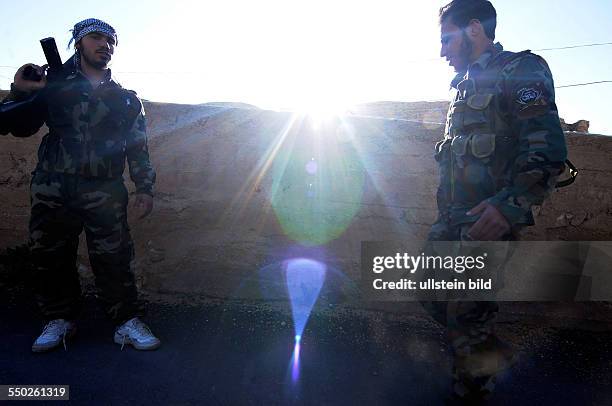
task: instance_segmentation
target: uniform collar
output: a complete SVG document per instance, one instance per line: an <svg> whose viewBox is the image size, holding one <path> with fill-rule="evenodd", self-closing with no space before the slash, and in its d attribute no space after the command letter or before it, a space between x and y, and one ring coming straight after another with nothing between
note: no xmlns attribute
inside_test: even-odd
<svg viewBox="0 0 612 406"><path fill-rule="evenodd" d="M482 53L477 60L472 63L468 66L468 71L476 68L483 69L487 68L490 63L494 58L496 56L503 51L503 46L498 42L493 44Z"/></svg>
<svg viewBox="0 0 612 406"><path fill-rule="evenodd" d="M488 48L473 62L469 65L466 71L458 72L451 82L451 87L456 88L459 83L468 75L468 72L472 72L486 69L490 63L497 55L503 51L503 46L498 42L493 44Z"/></svg>

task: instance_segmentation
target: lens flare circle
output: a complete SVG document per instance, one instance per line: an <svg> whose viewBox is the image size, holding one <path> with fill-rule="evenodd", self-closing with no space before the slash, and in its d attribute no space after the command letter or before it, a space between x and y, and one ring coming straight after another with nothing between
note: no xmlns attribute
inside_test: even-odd
<svg viewBox="0 0 612 406"><path fill-rule="evenodd" d="M361 206L366 179L366 171L355 145L346 141L347 137L343 134L344 128L336 118L315 131L307 120L296 121L274 157L273 182L269 197L276 218L284 233L293 240L305 246L321 246L341 236L353 221Z"/></svg>

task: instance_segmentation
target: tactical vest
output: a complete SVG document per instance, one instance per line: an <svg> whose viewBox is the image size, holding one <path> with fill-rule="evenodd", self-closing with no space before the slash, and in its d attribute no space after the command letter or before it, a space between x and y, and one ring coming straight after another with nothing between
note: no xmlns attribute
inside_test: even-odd
<svg viewBox="0 0 612 406"><path fill-rule="evenodd" d="M458 83L455 96L449 108L444 139L436 144L436 159L440 164L440 187L438 191L438 206L442 215L449 224L454 225L476 221L479 216L468 216L464 213L482 201L493 196L506 186L511 186L515 174L513 165L519 151L519 138L511 131L509 117L503 117L503 111L507 111L507 100L502 89L496 87L500 81L500 76L505 67L514 60L530 53L528 50L518 53L503 51L493 57L487 67L477 73L477 77L471 78L469 70L462 81ZM518 223L530 225L534 223L532 215L529 211Z"/></svg>

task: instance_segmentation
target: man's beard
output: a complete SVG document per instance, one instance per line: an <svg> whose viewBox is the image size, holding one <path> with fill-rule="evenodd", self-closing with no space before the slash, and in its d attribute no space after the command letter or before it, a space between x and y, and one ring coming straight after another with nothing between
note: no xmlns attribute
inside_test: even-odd
<svg viewBox="0 0 612 406"><path fill-rule="evenodd" d="M90 58L89 57L86 52L80 52L80 53L82 60L86 62L87 64L96 69L102 70L107 68L108 62L106 61L101 61Z"/></svg>
<svg viewBox="0 0 612 406"><path fill-rule="evenodd" d="M462 71L466 71L469 64L470 64L470 60L473 50L473 45L466 33L462 29L462 41L461 46L459 51L459 55L462 63L460 67L456 67L458 72Z"/></svg>

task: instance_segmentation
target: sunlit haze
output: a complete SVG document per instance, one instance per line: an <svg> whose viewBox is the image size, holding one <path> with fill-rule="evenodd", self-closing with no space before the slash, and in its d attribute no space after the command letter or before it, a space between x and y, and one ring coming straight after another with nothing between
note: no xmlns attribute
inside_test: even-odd
<svg viewBox="0 0 612 406"><path fill-rule="evenodd" d="M25 7L19 2L1 0L3 20L2 27L3 46L0 53L0 88L8 88L17 67L27 62L44 63L44 58L37 40L49 36L56 37L64 61L72 54L65 48L70 36L68 30L79 20L91 17L103 18L118 30L119 42L112 64L113 73L125 87L136 90L140 96L148 100L180 103L241 102L265 108L307 111L322 115L339 112L353 104L378 101L403 101L446 100L453 71L439 55L438 8L447 1L273 1L164 1L132 2L109 0L102 2L37 0L35 7ZM606 0L588 0L577 3L571 0L549 1L499 0L493 2L499 14L497 38L509 50L550 48L612 41L609 22L612 18L612 3ZM612 79L612 46L600 46L538 52L549 61L557 86ZM568 121L591 120L591 132L612 134L612 121L607 108L612 84L603 84L557 89L557 99L561 116Z"/></svg>

